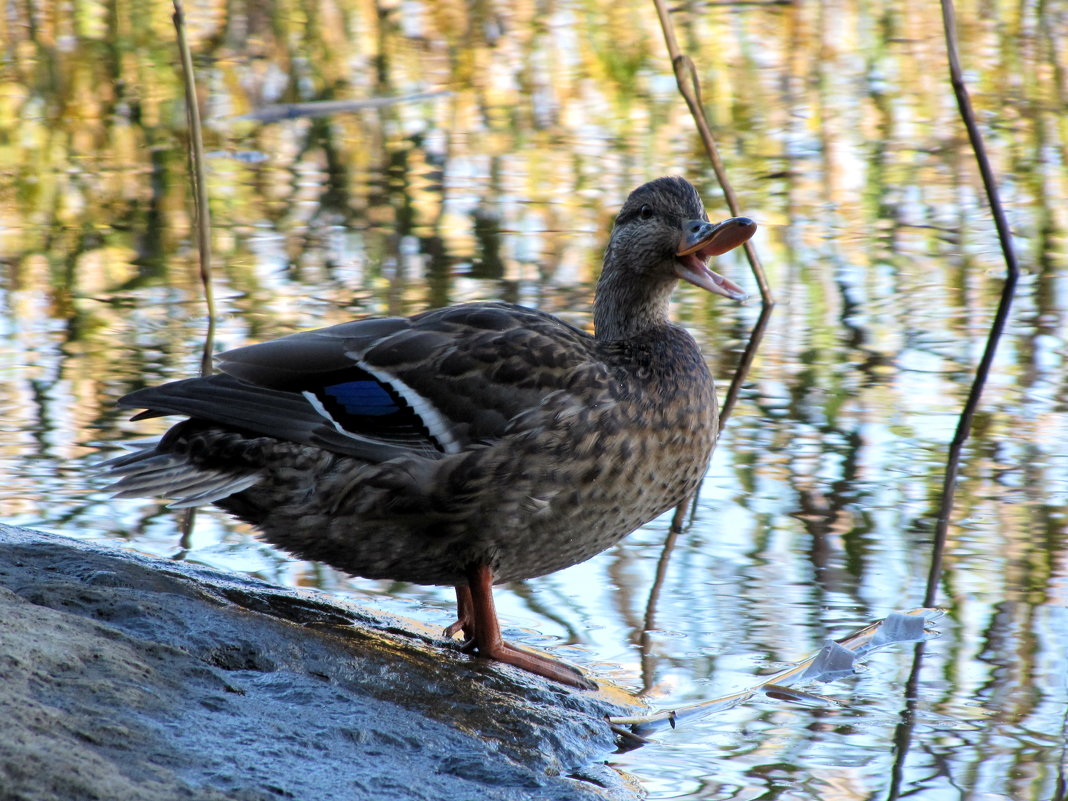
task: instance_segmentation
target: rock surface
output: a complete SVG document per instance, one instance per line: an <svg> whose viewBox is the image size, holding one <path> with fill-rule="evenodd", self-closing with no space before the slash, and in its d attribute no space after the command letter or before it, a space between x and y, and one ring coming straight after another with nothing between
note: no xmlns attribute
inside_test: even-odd
<svg viewBox="0 0 1068 801"><path fill-rule="evenodd" d="M230 801L364 799L633 799L642 791L603 763L615 744L604 715L635 712L615 705L620 697L569 690L508 667L488 666L417 632L411 625L313 594L277 587L246 577L0 524L0 799L28 801L226 799Z"/></svg>

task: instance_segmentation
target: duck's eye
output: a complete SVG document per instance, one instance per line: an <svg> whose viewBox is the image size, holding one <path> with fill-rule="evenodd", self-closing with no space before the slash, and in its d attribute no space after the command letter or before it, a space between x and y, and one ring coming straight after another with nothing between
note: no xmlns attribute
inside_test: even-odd
<svg viewBox="0 0 1068 801"><path fill-rule="evenodd" d="M641 206L639 210L639 218L642 220L649 220L654 216L654 212L650 206L646 204Z"/></svg>

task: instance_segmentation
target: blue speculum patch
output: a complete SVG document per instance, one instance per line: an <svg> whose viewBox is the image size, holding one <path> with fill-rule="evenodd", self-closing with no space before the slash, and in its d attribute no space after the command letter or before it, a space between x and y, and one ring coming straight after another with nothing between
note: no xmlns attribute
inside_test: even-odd
<svg viewBox="0 0 1068 801"><path fill-rule="evenodd" d="M340 405L347 414L365 416L383 416L397 413L401 408L389 391L378 382L373 380L358 380L323 387L322 391Z"/></svg>

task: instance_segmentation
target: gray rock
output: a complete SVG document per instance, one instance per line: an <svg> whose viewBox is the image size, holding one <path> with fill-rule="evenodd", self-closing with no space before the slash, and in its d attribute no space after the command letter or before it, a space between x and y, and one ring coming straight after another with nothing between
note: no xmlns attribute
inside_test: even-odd
<svg viewBox="0 0 1068 801"><path fill-rule="evenodd" d="M363 799L630 799L642 796L635 784L603 764L615 743L604 715L635 712L600 694L574 691L516 670L472 660L401 619L379 615L311 593L280 588L246 577L0 524L0 799L143 801L187 799L352 801Z"/></svg>

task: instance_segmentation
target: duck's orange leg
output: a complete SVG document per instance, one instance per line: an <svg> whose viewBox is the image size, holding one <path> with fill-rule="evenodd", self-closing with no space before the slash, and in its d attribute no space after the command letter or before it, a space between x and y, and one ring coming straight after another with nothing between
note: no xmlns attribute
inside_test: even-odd
<svg viewBox="0 0 1068 801"><path fill-rule="evenodd" d="M462 632L464 639L462 650L469 651L474 648L474 622L472 609L473 605L470 588L466 585L455 587L457 603L457 619L444 630L445 639L451 639L458 633Z"/></svg>
<svg viewBox="0 0 1068 801"><path fill-rule="evenodd" d="M487 565L478 565L468 570L468 586L457 588L458 620L445 631L450 635L462 630L468 638L464 650L473 650L483 657L513 665L547 678L582 689L596 689L597 685L588 679L576 668L553 659L518 648L504 641L501 634L492 593L492 571Z"/></svg>

